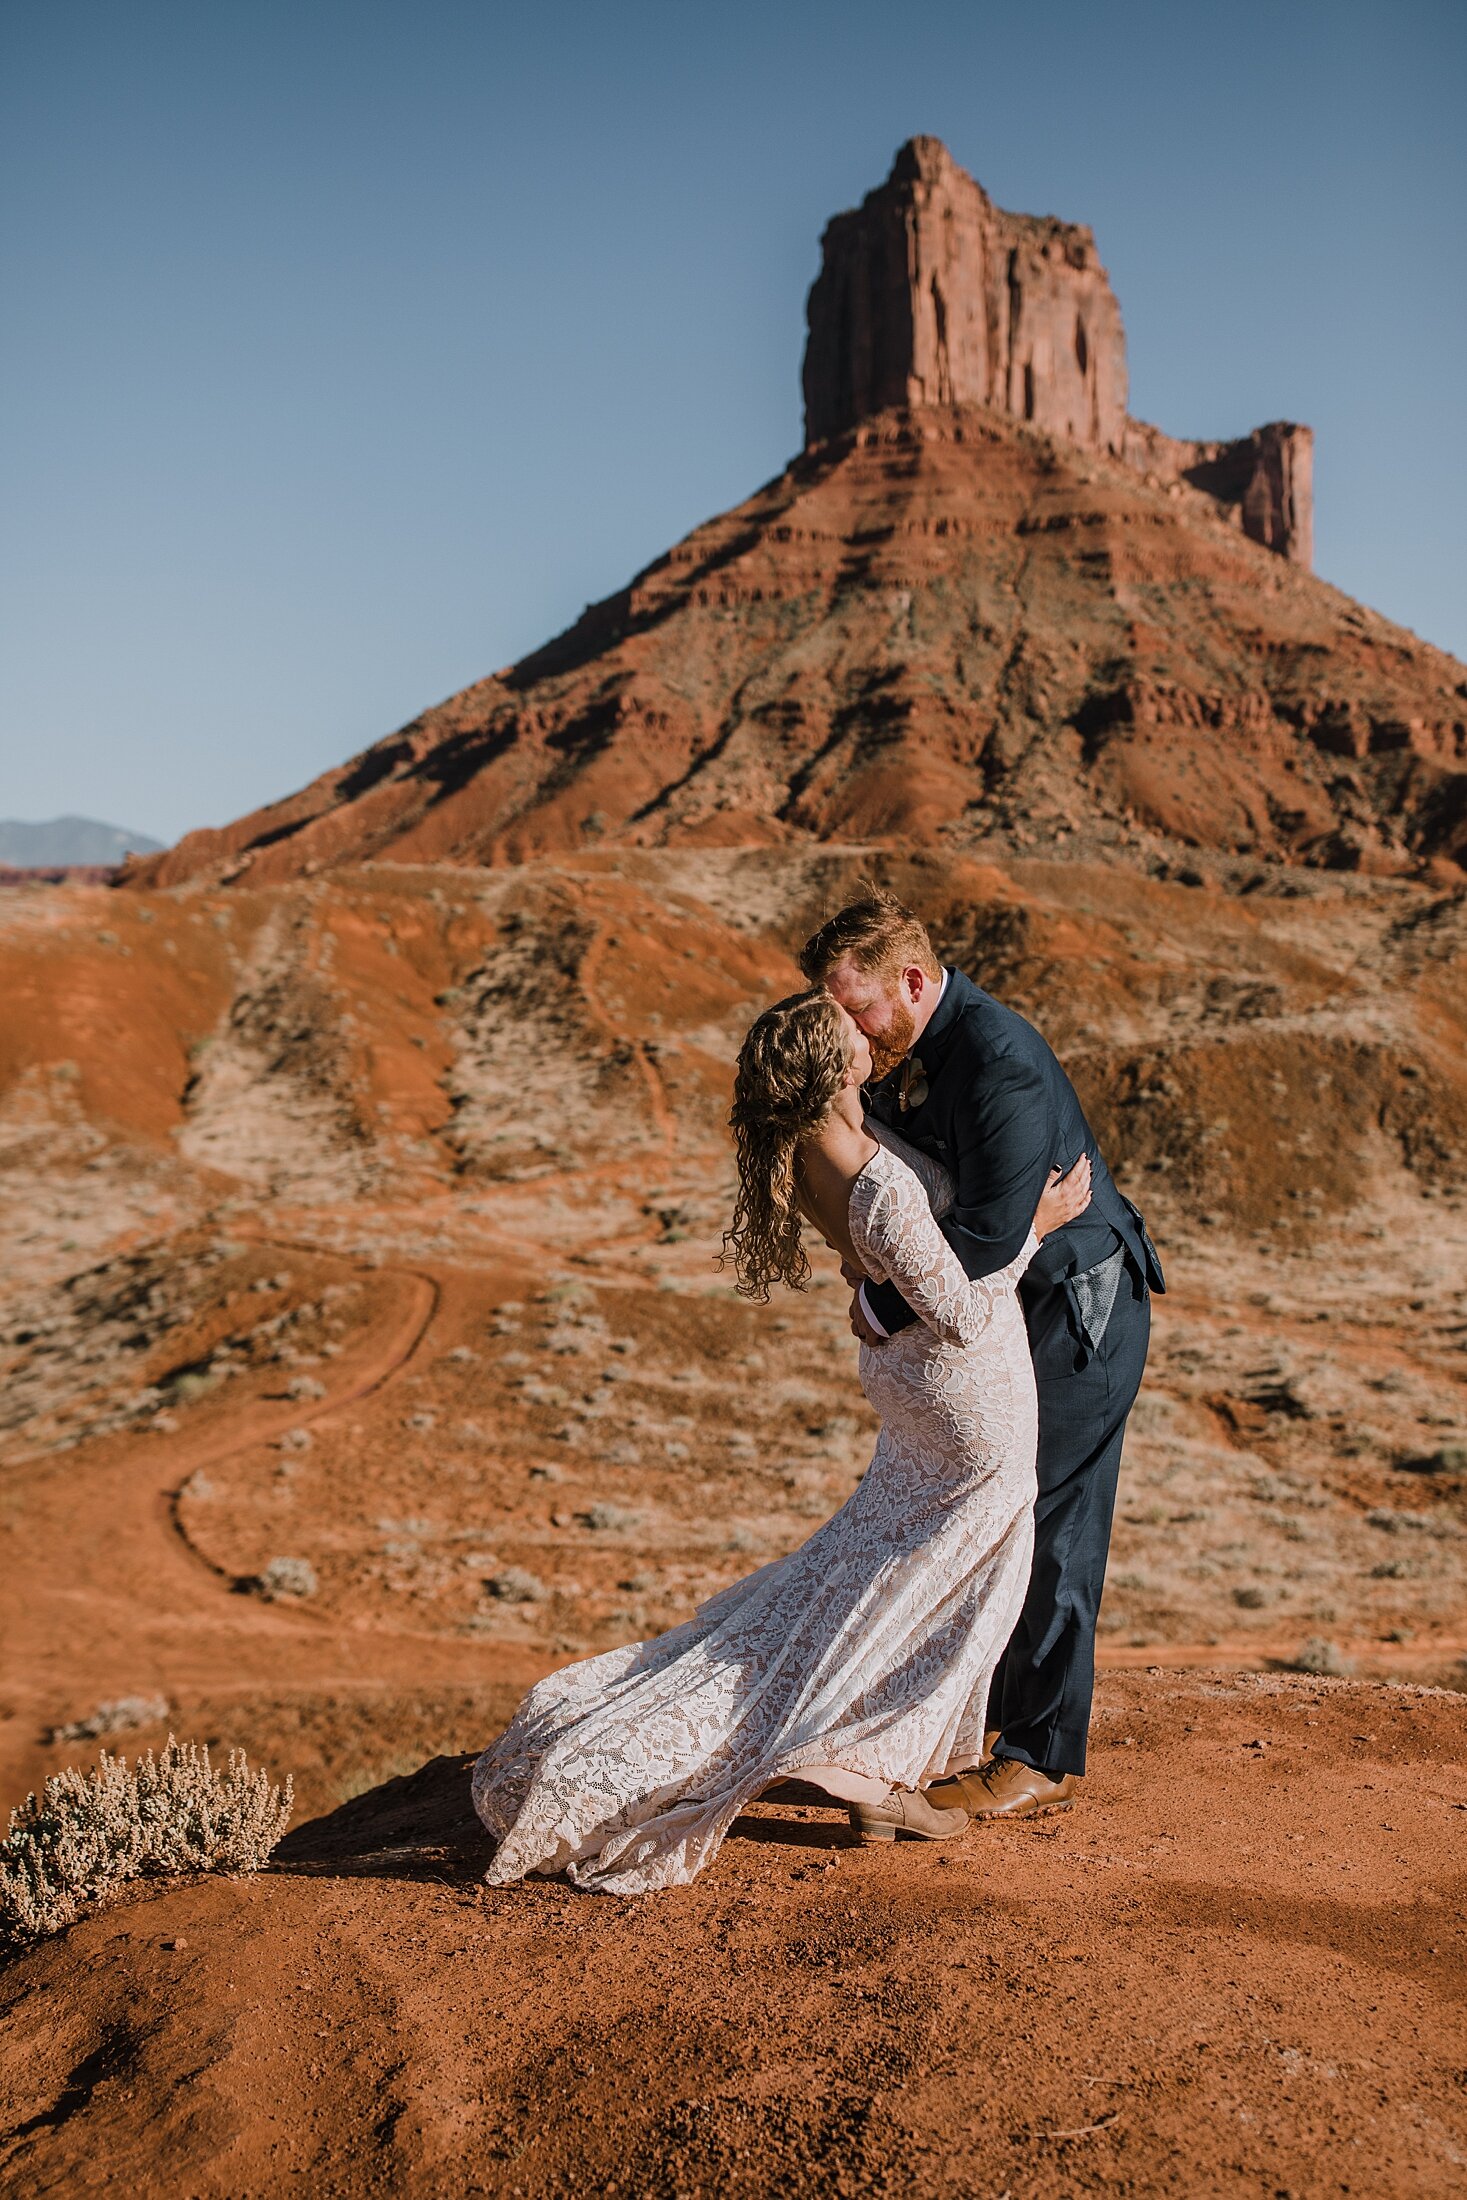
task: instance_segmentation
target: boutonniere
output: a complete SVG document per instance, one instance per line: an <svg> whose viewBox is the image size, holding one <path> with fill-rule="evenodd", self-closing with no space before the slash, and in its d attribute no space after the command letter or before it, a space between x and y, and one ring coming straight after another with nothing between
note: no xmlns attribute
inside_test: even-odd
<svg viewBox="0 0 1467 2200"><path fill-rule="evenodd" d="M919 1108L927 1099L929 1092L929 1081L920 1057L910 1055L904 1063L899 1088L899 1107L903 1113L913 1108Z"/></svg>

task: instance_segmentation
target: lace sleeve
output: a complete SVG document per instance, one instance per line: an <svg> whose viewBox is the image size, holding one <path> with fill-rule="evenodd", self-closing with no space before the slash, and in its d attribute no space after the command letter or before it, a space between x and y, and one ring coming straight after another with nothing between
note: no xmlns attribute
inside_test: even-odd
<svg viewBox="0 0 1467 2200"><path fill-rule="evenodd" d="M924 1188L909 1168L894 1162L879 1174L871 1170L857 1182L851 1201L850 1226L856 1250L897 1289L923 1323L945 1342L967 1346L976 1342L991 1321L996 1302L1013 1292L1038 1243L1031 1232L1019 1255L1001 1271L977 1281L970 1279L934 1219Z"/></svg>

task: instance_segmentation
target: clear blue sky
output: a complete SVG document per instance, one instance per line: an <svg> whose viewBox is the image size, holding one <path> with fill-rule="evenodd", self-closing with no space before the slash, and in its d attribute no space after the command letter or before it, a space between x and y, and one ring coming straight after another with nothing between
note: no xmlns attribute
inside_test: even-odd
<svg viewBox="0 0 1467 2200"><path fill-rule="evenodd" d="M0 18L0 596L0 815L93 814L166 839L281 795L443 696L537 645L702 519L744 497L799 447L803 308L824 221L880 181L906 135L937 133L1003 205L1091 222L1127 321L1134 411L1177 434L1226 435L1284 416L1317 429L1317 569L1436 643L1467 657L1467 130L1467 8L1418 0L986 5L983 0L740 0L582 0L7 0Z"/></svg>

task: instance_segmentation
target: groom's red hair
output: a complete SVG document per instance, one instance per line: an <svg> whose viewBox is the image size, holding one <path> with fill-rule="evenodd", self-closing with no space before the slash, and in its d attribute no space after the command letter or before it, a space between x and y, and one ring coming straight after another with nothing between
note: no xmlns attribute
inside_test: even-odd
<svg viewBox="0 0 1467 2200"><path fill-rule="evenodd" d="M801 970L812 984L820 984L841 961L850 960L861 972L885 974L916 965L935 981L942 971L924 923L892 894L876 890L836 912L807 941L799 957Z"/></svg>

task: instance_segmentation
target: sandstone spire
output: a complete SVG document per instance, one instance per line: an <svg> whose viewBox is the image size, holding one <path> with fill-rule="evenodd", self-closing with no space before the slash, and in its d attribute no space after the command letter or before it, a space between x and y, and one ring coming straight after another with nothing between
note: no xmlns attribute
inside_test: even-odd
<svg viewBox="0 0 1467 2200"><path fill-rule="evenodd" d="M1125 338L1120 311L1088 226L1004 211L933 137L919 136L901 146L887 181L824 230L822 269L810 293L803 377L807 446L826 441L884 410L975 404L1008 413L1073 444L1111 453L1157 481L1185 480L1209 492L1245 533L1306 567L1312 559L1312 437L1307 427L1276 422L1230 444L1181 441L1128 417Z"/></svg>
<svg viewBox="0 0 1467 2200"><path fill-rule="evenodd" d="M915 137L899 150L889 178L854 211L836 215L823 234L823 268L810 294L804 376L807 444L823 440L886 408L968 402L1009 412L1082 445L1118 449L1124 432L1127 390L1125 345L1119 309L1088 227L1003 212L934 137Z"/></svg>

